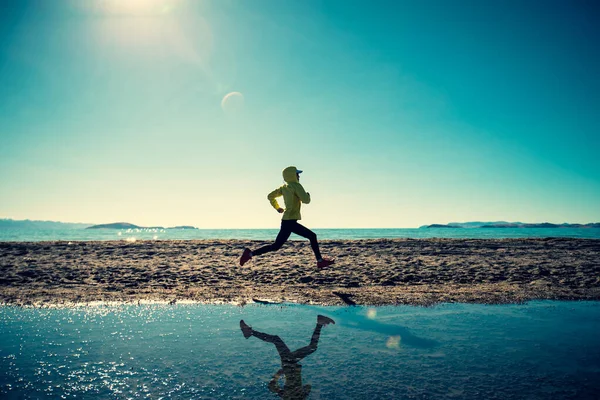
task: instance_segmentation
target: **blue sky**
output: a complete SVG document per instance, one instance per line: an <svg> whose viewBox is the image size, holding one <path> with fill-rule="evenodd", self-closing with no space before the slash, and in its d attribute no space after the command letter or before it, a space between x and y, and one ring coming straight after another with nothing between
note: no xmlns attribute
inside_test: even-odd
<svg viewBox="0 0 600 400"><path fill-rule="evenodd" d="M600 221L600 72L598 5L593 1L303 1L64 0L58 1L9 1L0 14L0 217L104 223L122 220L142 225L190 224L208 228L277 228L280 215L271 208L265 195L281 183L281 169L294 164L305 171L301 181L314 199L303 211L303 221L310 227L415 227L423 224L475 220L578 222ZM243 105L221 102L230 91L242 93Z"/></svg>

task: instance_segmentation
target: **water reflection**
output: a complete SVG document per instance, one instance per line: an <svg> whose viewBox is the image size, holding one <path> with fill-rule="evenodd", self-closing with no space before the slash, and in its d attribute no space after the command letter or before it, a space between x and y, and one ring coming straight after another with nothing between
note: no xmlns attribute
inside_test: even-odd
<svg viewBox="0 0 600 400"><path fill-rule="evenodd" d="M378 321L376 310L372 308L368 310L366 315L358 314L349 314L347 319L342 320L343 326L355 329L374 332L388 336L388 347L397 347L401 344L419 348L432 348L437 346L438 342L428 338L420 337L414 334L407 328L396 323L387 323Z"/></svg>
<svg viewBox="0 0 600 400"><path fill-rule="evenodd" d="M381 334L388 337L388 347L409 346L424 349L434 348L441 344L437 341L426 337L422 337L415 334L408 328L397 323L402 317L398 314L381 316L377 311L377 308L349 307L344 307L334 311L326 309L328 307L303 305L302 307L309 309L315 312L326 312L335 317L340 327L348 328ZM407 314L414 316L414 312Z"/></svg>
<svg viewBox="0 0 600 400"><path fill-rule="evenodd" d="M273 376L268 386L270 391L276 394L283 399L307 399L311 390L311 384L302 385L302 366L299 361L316 351L321 332L322 327L329 324L335 324L334 320L328 317L321 315L317 315L317 322L309 344L292 352L278 335L272 335L258 331L249 326L242 320L240 322L240 327L245 338L247 339L253 336L266 342L274 344L280 356L282 368L277 371ZM284 378L283 388L279 385L279 379Z"/></svg>

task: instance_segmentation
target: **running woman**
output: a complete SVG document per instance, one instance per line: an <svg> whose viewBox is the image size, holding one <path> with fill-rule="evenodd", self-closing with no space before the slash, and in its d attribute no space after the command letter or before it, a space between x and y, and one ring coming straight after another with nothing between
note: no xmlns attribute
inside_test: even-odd
<svg viewBox="0 0 600 400"><path fill-rule="evenodd" d="M317 236L313 231L298 223L301 218L300 210L302 203L309 204L311 200L310 194L305 191L303 187L299 182L302 171L293 166L284 169L282 174L285 184L271 192L267 197L274 209L283 214L281 223L281 227L274 243L252 251L246 247L240 259L240 265L242 266L252 258L269 252L279 250L288 239L292 232L309 240L317 261L317 267L322 268L326 267L334 263L334 260L322 258L317 240ZM283 196L285 206L285 210L277 203L277 198Z"/></svg>

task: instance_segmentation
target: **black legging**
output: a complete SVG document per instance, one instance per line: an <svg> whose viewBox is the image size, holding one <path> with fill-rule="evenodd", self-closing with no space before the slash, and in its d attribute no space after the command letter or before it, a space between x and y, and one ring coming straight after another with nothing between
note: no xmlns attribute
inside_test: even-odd
<svg viewBox="0 0 600 400"><path fill-rule="evenodd" d="M310 240L310 244L317 260L317 261L321 259L321 254L317 240L317 236L314 232L300 224L295 220L282 220L280 232L278 234L274 243L260 248L252 252L253 255L260 255L269 252L279 250L288 239L292 233L294 233Z"/></svg>
<svg viewBox="0 0 600 400"><path fill-rule="evenodd" d="M281 358L282 365L297 363L304 358L317 350L318 343L322 327L323 325L317 324L315 328L309 344L292 352L279 336L263 333L252 329L252 335L266 342L273 343L275 346Z"/></svg>

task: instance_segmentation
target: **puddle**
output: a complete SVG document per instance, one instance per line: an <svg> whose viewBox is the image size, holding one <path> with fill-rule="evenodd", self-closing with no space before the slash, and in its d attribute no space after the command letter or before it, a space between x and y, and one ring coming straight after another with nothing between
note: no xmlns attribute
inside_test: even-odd
<svg viewBox="0 0 600 400"><path fill-rule="evenodd" d="M241 307L226 305L151 305L47 309L0 307L0 396L7 399L36 398L254 398L258 399L279 398L367 399L378 398L499 398L594 398L600 389L600 302L564 302L542 301L519 305L492 305L444 304L429 308L405 306L393 307L326 307L291 305L252 305ZM247 339L239 326L242 319L250 328L245 328Z"/></svg>

